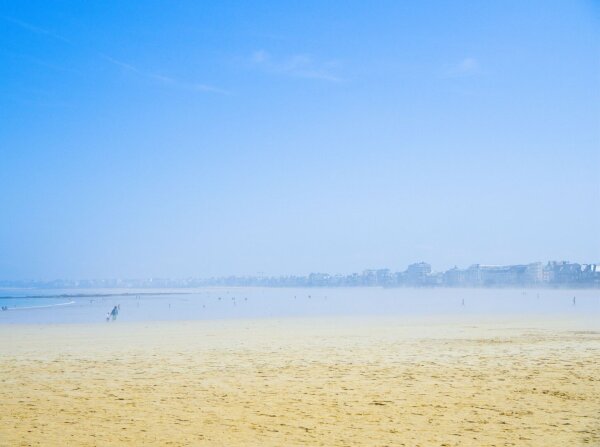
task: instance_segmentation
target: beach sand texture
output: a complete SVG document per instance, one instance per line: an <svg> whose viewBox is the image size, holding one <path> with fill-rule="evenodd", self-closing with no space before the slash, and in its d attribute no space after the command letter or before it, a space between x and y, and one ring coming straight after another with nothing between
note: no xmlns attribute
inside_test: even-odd
<svg viewBox="0 0 600 447"><path fill-rule="evenodd" d="M127 324L11 326L0 327L0 446L35 445L159 445L244 446L552 446L600 445L600 330L571 321L479 321L474 317L449 323L441 320L411 321L396 319L298 319Z"/></svg>

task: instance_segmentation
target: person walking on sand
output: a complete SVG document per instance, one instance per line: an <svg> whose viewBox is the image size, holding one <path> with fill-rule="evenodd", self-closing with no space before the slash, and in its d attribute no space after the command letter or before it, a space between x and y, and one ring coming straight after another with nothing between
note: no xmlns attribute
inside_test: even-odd
<svg viewBox="0 0 600 447"><path fill-rule="evenodd" d="M118 315L118 307L116 306L115 305L110 313L111 316L113 321L115 321Z"/></svg>

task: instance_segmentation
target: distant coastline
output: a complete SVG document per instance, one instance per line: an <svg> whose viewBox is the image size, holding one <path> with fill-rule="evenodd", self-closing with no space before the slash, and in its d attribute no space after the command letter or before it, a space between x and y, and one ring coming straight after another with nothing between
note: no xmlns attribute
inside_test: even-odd
<svg viewBox="0 0 600 447"><path fill-rule="evenodd" d="M37 299L60 298L94 298L117 297L142 296L151 296L174 295L183 295L191 293L189 292L141 292L137 293L129 292L123 293L94 293L86 294L88 293L72 294L59 294L15 296L0 296L0 299Z"/></svg>
<svg viewBox="0 0 600 447"><path fill-rule="evenodd" d="M550 261L545 264L541 262L512 265L490 265L474 264L464 270L457 267L444 271L434 273L430 264L423 262L411 264L403 271L395 272L389 269L367 269L359 273L346 274L312 273L307 275L269 276L229 276L205 278L168 279L162 278L134 279L60 280L47 281L31 280L0 280L0 288L32 289L182 289L204 287L395 287L508 288L512 287L527 288L600 288L600 264L590 263L573 263L566 261ZM55 295L51 297L66 298L99 297L138 295L142 293L125 292L121 293L100 294ZM164 292L142 292L147 295L159 295ZM31 295L26 298L46 298L50 296Z"/></svg>

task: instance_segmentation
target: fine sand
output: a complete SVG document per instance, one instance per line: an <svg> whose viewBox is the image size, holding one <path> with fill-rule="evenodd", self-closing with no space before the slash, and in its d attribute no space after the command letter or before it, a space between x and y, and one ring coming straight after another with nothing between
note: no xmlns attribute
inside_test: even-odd
<svg viewBox="0 0 600 447"><path fill-rule="evenodd" d="M0 445L189 445L212 446L557 446L600 445L600 325L595 318L557 319L453 317L451 322L439 318L417 319L297 319L125 324L120 322L94 325L5 325L0 327Z"/></svg>

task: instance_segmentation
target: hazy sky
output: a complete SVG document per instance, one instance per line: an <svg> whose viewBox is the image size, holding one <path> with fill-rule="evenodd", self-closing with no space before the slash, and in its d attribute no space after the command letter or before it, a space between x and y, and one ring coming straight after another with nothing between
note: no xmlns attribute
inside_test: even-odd
<svg viewBox="0 0 600 447"><path fill-rule="evenodd" d="M408 263L426 259L436 270L475 263L515 263L554 259L600 263L600 5L592 1L416 1L212 2L180 1L109 2L51 1L25 2L14 0L0 2L0 279L38 278L173 277L237 274L301 274L313 271L348 273L368 268L404 269Z"/></svg>

